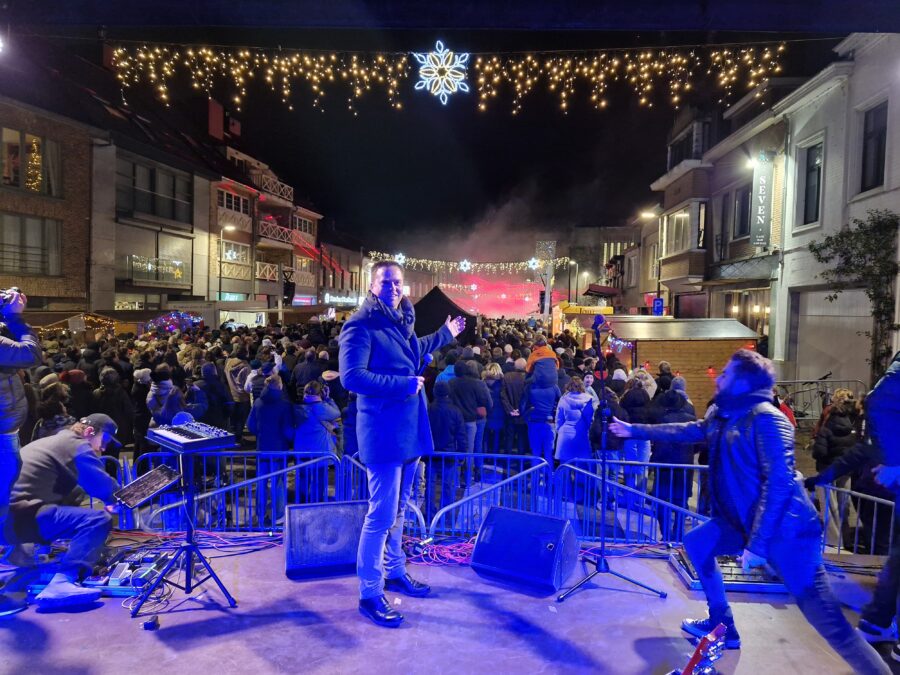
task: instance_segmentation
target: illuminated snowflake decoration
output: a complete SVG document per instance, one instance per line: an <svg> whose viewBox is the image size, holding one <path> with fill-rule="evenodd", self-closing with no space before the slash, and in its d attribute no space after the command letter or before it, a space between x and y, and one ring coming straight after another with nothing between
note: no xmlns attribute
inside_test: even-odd
<svg viewBox="0 0 900 675"><path fill-rule="evenodd" d="M528 267L533 270L538 268L539 262L536 258L531 258L528 262Z"/></svg>
<svg viewBox="0 0 900 675"><path fill-rule="evenodd" d="M397 253L394 257L394 259L398 264L402 266L405 262L406 260L406 256L402 253Z"/></svg>
<svg viewBox="0 0 900 675"><path fill-rule="evenodd" d="M415 52L413 55L420 65L419 70L419 80L415 86L415 90L426 90L439 98L442 104L446 105L449 96L459 91L469 92L469 86L465 81L469 54L457 54L445 48L441 41L437 41L434 51L424 54Z"/></svg>
<svg viewBox="0 0 900 675"><path fill-rule="evenodd" d="M467 272L471 270L472 265L468 260L464 259L459 264L459 269L463 272Z"/></svg>
<svg viewBox="0 0 900 675"><path fill-rule="evenodd" d="M477 289L477 284L472 283L470 287L471 291L476 291Z"/></svg>

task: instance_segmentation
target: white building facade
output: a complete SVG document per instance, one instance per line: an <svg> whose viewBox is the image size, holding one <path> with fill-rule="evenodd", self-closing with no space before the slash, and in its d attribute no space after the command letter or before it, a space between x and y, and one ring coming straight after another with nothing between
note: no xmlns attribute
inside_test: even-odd
<svg viewBox="0 0 900 675"><path fill-rule="evenodd" d="M858 333L872 328L871 306L862 288L843 291L833 303L827 300L829 289L819 275L824 269L810 254L808 245L840 230L854 219L864 219L870 209L886 209L900 214L900 35L852 34L834 49L843 60L836 61L777 104L773 110L787 122L787 171L784 187L783 244L774 305L781 315L774 325L769 348L782 379L815 379L831 371L834 380L860 380L869 385L869 338ZM894 350L900 348L900 336L894 335Z"/></svg>

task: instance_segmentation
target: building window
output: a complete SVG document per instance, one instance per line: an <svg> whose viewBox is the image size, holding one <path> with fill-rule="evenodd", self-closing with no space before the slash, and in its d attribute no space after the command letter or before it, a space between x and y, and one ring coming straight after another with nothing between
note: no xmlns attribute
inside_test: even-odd
<svg viewBox="0 0 900 675"><path fill-rule="evenodd" d="M705 202L701 202L699 205L698 222L698 231L697 248L704 249L706 244L705 238L706 230L707 206Z"/></svg>
<svg viewBox="0 0 900 675"><path fill-rule="evenodd" d="M668 169L671 169L686 159L693 159L693 149L694 141L693 126L687 133L669 146L669 164Z"/></svg>
<svg viewBox="0 0 900 675"><path fill-rule="evenodd" d="M659 278L659 266L658 243L654 242L648 246L647 253L646 268L649 272L648 279L654 280Z"/></svg>
<svg viewBox="0 0 900 675"><path fill-rule="evenodd" d="M739 189L735 192L734 205L734 239L738 239L749 236L750 232L751 190L751 186L748 185Z"/></svg>
<svg viewBox="0 0 900 675"><path fill-rule="evenodd" d="M296 215L292 216L292 223L293 229L313 235L315 234L315 226L313 221Z"/></svg>
<svg viewBox="0 0 900 675"><path fill-rule="evenodd" d="M61 196L61 156L59 144L54 141L13 129L3 128L0 138L0 164L2 168L2 185L10 187L21 188L41 194L52 196Z"/></svg>
<svg viewBox="0 0 900 675"><path fill-rule="evenodd" d="M866 191L883 185L884 181L887 117L887 101L865 112L864 119L862 158L861 191Z"/></svg>
<svg viewBox="0 0 900 675"><path fill-rule="evenodd" d="M680 212L666 216L665 221L665 232L664 255L672 255L690 248L690 222L689 213L686 209Z"/></svg>
<svg viewBox="0 0 900 675"><path fill-rule="evenodd" d="M183 223L192 223L192 180L190 176L165 169L135 162L120 157L117 161L116 207L118 211L128 213L143 213Z"/></svg>
<svg viewBox="0 0 900 675"><path fill-rule="evenodd" d="M249 199L225 190L219 189L217 192L217 200L218 206L230 210L246 215L250 215L250 203Z"/></svg>
<svg viewBox="0 0 900 675"><path fill-rule="evenodd" d="M249 265L250 263L250 246L235 242L224 240L221 240L221 248L220 253L223 261Z"/></svg>
<svg viewBox="0 0 900 675"><path fill-rule="evenodd" d="M726 258L726 248L727 246L731 199L729 194L724 194L721 200L721 208L718 229L715 240L715 252L717 260L721 260Z"/></svg>
<svg viewBox="0 0 900 675"><path fill-rule="evenodd" d="M819 214L822 178L823 145L821 142L806 148L804 180L804 199L803 224L816 223L819 219Z"/></svg>
<svg viewBox="0 0 900 675"><path fill-rule="evenodd" d="M8 213L1 213L0 220L0 270L5 273L55 275L60 275L60 222L56 220Z"/></svg>

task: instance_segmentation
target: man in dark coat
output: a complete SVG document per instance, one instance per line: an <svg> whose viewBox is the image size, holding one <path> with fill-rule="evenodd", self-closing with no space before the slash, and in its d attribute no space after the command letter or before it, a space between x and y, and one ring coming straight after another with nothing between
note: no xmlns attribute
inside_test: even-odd
<svg viewBox="0 0 900 675"><path fill-rule="evenodd" d="M395 261L382 261L373 265L370 292L360 309L346 322L340 335L339 370L342 383L347 390L357 394L357 437L361 460L366 466L369 491L369 508L360 537L356 570L360 580L360 612L379 625L396 627L404 618L384 597L385 588L418 597L426 595L431 588L412 579L406 572L406 559L401 544L405 510L411 494L419 457L434 452L421 373L423 357L447 344L465 329L464 317L448 318L445 325L434 334L419 339L414 333L415 313L411 302L403 296L403 271Z"/></svg>
<svg viewBox="0 0 900 675"><path fill-rule="evenodd" d="M501 401L507 420L507 435L511 448L515 448L519 454L527 454L527 425L525 417L519 412L526 385L526 359L519 358L514 361L514 370L504 374L501 392Z"/></svg>
<svg viewBox="0 0 900 675"><path fill-rule="evenodd" d="M717 378L717 394L704 419L680 424L630 424L616 420L609 429L618 436L668 442L699 442L706 440L709 446L710 490L715 516L684 536L684 546L702 583L709 607L709 619L684 619L681 629L700 638L721 622L726 626L725 648L740 649L740 639L726 595L722 575L715 556L743 552L741 558L744 569L769 565L778 573L807 620L856 673L891 673L881 656L850 626L830 588L822 561L822 530L814 508L794 468L793 428L784 415L771 404L775 375L773 364L753 350L738 350Z"/></svg>

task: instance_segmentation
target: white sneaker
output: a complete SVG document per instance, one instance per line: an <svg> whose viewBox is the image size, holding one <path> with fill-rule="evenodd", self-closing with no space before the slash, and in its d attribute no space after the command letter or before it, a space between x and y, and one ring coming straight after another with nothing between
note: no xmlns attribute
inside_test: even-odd
<svg viewBox="0 0 900 675"><path fill-rule="evenodd" d="M100 599L101 593L100 589L85 588L73 582L63 574L56 574L45 588L35 598L40 609L51 609L89 605Z"/></svg>
<svg viewBox="0 0 900 675"><path fill-rule="evenodd" d="M888 627L882 627L875 624L864 619L860 619L858 624L857 629L860 634L868 643L895 642L898 640L898 627L895 619Z"/></svg>

